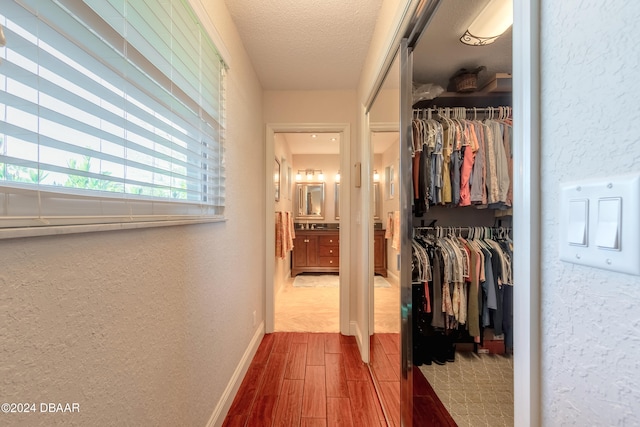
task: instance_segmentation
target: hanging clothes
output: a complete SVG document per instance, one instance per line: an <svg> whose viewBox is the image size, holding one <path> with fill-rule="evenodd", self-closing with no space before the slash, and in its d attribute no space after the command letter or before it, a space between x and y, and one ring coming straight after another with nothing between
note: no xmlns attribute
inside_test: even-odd
<svg viewBox="0 0 640 427"><path fill-rule="evenodd" d="M482 329L493 326L495 336L504 334L505 347L508 352L513 352L513 327L513 288L511 261L512 257L512 243L508 236L508 230L503 228L496 229L497 239L483 227L463 238L461 232L467 228L458 229L457 234L450 229L423 227L418 227L414 232L414 238L412 242L412 284L421 286L421 300L413 303L420 305L423 313L429 313L429 327L434 330L430 334L440 332L447 336L464 330L474 343L481 343ZM423 323L422 330L427 330Z"/></svg>
<svg viewBox="0 0 640 427"><path fill-rule="evenodd" d="M512 139L512 122L510 118L510 108L500 107L495 111L500 111L498 119L493 117L493 109L490 109L489 117L483 120L465 118L471 109L455 109L453 118L450 109L438 110L436 118L426 117L420 117L420 110L415 110L412 122L413 188L413 201L414 215L420 217L433 205L457 206L475 206L479 208L506 209L512 205L513 182Z"/></svg>

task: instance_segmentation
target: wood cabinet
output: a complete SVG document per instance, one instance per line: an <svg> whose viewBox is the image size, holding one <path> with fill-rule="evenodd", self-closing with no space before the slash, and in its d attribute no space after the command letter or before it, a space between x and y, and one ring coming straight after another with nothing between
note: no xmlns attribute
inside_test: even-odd
<svg viewBox="0 0 640 427"><path fill-rule="evenodd" d="M339 230L296 230L296 235L291 260L291 276L294 277L299 274L304 272L325 273L335 273L339 272ZM387 277L386 262L386 243L384 237L384 230L376 230L374 240L374 265L375 273Z"/></svg>
<svg viewBox="0 0 640 427"><path fill-rule="evenodd" d="M299 273L308 272L325 272L330 273L339 271L339 230L296 230L296 236L294 240L294 244L292 256L291 276L294 277Z"/></svg>
<svg viewBox="0 0 640 427"><path fill-rule="evenodd" d="M387 259L385 234L385 230L374 230L374 272L384 277L387 277Z"/></svg>

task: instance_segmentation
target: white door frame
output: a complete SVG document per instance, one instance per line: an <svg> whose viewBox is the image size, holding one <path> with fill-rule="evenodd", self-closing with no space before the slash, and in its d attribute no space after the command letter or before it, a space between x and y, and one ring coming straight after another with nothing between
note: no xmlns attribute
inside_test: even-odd
<svg viewBox="0 0 640 427"><path fill-rule="evenodd" d="M522 0L514 2L513 48L513 84L514 146L513 157L514 201L513 205L514 269L514 420L516 426L539 426L541 422L541 302L540 297L541 257L540 144L540 0Z"/></svg>
<svg viewBox="0 0 640 427"><path fill-rule="evenodd" d="M273 181L273 159L275 155L274 144L275 133L313 132L322 133L340 133L340 167L342 172L341 177L340 206L340 249L340 309L340 332L345 335L349 335L350 315L349 305L350 287L349 247L350 243L350 182L350 153L351 137L349 123L339 123L319 124L311 123L268 123L266 127L265 146L265 179L266 197L265 201L266 211L265 217L266 223L265 299L265 333L273 333L275 328L274 289L275 251L275 207Z"/></svg>

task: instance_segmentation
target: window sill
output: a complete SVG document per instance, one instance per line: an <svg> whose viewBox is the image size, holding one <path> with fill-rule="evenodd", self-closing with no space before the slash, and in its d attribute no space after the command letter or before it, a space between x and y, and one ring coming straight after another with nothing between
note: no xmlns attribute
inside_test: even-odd
<svg viewBox="0 0 640 427"><path fill-rule="evenodd" d="M45 226L31 227L5 228L0 230L0 240L18 238L59 235L83 233L147 228L176 226L196 224L220 222L226 222L226 218L216 217L209 218L187 219L173 220L151 221L129 222L94 224Z"/></svg>

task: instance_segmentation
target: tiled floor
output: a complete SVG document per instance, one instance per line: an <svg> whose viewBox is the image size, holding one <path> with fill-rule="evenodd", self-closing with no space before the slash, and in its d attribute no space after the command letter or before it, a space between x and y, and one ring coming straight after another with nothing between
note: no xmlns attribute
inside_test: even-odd
<svg viewBox="0 0 640 427"><path fill-rule="evenodd" d="M421 371L459 427L502 426L514 426L513 412L513 359L504 356L495 354L476 354L472 352L460 352L456 353L455 362L442 365L433 364L420 366Z"/></svg>
<svg viewBox="0 0 640 427"><path fill-rule="evenodd" d="M275 330L286 332L339 332L339 288L320 287L312 288L293 288L293 278L290 278L275 295ZM391 277L387 277L387 281L392 285L388 288L374 288L374 316L375 322L374 329L376 333L400 332L400 293L398 284Z"/></svg>
<svg viewBox="0 0 640 427"><path fill-rule="evenodd" d="M355 338L343 336L337 333L298 333L278 332L264 337L222 426L284 426L288 427L307 426L387 426L367 366L361 362Z"/></svg>

